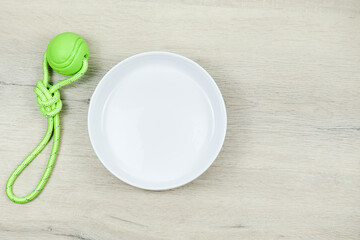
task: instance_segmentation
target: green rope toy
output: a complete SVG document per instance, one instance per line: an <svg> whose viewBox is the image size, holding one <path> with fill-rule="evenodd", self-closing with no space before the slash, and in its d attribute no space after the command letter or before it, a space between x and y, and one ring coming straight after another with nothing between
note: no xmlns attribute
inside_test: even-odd
<svg viewBox="0 0 360 240"><path fill-rule="evenodd" d="M73 33L67 32L58 35L51 40L43 57L43 80L38 81L34 90L37 97L36 101L42 115L47 118L47 129L45 135L38 145L21 163L10 176L6 185L6 192L9 199L16 203L25 203L29 202L38 196L46 184L50 176L52 170L54 166L59 146L60 134L60 120L59 116L62 106L59 89L64 86L69 84L77 80L87 71L89 51L86 42L78 35ZM31 193L24 197L15 196L12 189L14 182L20 174L44 148L50 140L52 135L54 135L53 145L46 169L39 183ZM60 81L54 85L49 85L49 80L48 63L53 70L60 74L73 76Z"/></svg>

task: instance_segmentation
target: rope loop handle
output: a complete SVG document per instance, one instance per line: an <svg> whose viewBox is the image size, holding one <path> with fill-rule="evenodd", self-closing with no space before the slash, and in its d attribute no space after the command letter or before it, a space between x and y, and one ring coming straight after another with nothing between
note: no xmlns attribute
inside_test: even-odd
<svg viewBox="0 0 360 240"><path fill-rule="evenodd" d="M83 60L81 69L76 73L68 78L60 81L54 85L49 84L49 75L48 68L47 53L45 52L43 59L43 80L38 81L34 90L37 97L36 101L42 115L47 118L47 129L44 137L31 153L29 154L13 172L8 179L6 186L6 194L10 200L16 203L27 203L37 197L46 184L50 176L52 170L54 166L59 146L60 136L60 122L59 113L62 108L62 102L60 98L60 94L59 89L64 86L69 84L79 79L87 71L88 65L88 61L86 56ZM45 170L39 183L31 193L23 197L19 197L14 194L12 188L15 181L21 173L44 148L52 137L54 135L53 143L50 156Z"/></svg>

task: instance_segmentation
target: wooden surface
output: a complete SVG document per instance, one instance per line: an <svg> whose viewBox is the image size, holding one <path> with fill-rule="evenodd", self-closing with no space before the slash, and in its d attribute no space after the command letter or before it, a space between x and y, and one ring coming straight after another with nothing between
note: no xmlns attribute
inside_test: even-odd
<svg viewBox="0 0 360 240"><path fill-rule="evenodd" d="M138 1L77 1L0 1L0 8L0 239L68 239L93 240L122 239L126 240L177 239L211 240L226 239L342 239L360 240L360 1L222 1L218 0ZM116 63L134 54L152 50L170 51L184 55L198 62L213 76L224 96L228 114L228 132L222 152L209 170L194 182L178 189L162 192L143 191L123 183L108 172L97 158L90 144L87 129L87 114L90 97L100 79ZM46 121L40 114L32 90L37 80L42 78L41 64L43 52L51 38L64 31L73 31L85 37L91 51L89 71L82 80L61 90L64 106L61 113L62 131L59 156L53 173L44 190L36 200L26 205L17 205L8 200L4 190L7 178L20 161L35 147L45 133ZM43 172L49 152L49 146L26 170L14 185L15 194L23 195L32 190ZM53 79L57 80L62 78L53 73Z"/></svg>

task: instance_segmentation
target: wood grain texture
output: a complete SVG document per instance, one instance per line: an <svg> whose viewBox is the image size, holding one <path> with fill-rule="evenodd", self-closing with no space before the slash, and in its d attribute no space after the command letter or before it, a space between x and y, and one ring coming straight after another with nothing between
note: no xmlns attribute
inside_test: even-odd
<svg viewBox="0 0 360 240"><path fill-rule="evenodd" d="M158 1L56 1L0 1L0 239L72 239L93 240L122 239L126 240L179 239L209 240L216 239L317 239L322 240L345 239L360 240L360 4L357 0L333 1L275 1L198 0ZM133 54L152 50L170 51L184 55L198 62L213 76L224 96L228 113L228 132L222 152L211 168L197 180L181 188L163 192L143 191L127 185L110 174L102 165L92 150L87 131L87 112L90 97L100 79L116 63ZM35 201L25 205L16 205L8 200L4 191L7 178L20 161L37 145L45 131L46 121L39 112L32 89L41 77L42 54L51 38L63 31L73 31L83 36L88 43L91 53L89 70L83 79L61 90L64 106L61 113L62 131L59 156L53 173L45 189ZM44 170L50 148L48 147L22 174L14 186L15 194L23 195L32 190ZM62 77L52 74L55 81Z"/></svg>

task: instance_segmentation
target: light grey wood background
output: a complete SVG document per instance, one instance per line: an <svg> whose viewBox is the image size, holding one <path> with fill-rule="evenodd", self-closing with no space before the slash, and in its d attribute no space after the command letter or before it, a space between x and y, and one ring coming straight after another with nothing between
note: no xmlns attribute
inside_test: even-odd
<svg viewBox="0 0 360 240"><path fill-rule="evenodd" d="M133 240L170 239L327 239L360 239L360 1L279 1L222 1L218 0L136 1L0 1L0 239L78 239L82 240L115 239ZM197 180L181 188L163 192L144 191L127 185L110 174L97 159L90 144L87 129L87 114L90 97L100 79L116 63L134 54L152 50L170 51L181 54L198 62L213 76L224 96L228 113L228 131L223 150L211 168ZM51 38L64 31L72 31L84 36L91 50L89 71L83 79L61 90L64 106L61 113L62 137L58 160L48 184L38 198L29 204L17 205L8 200L4 191L7 178L20 161L35 147L45 132L46 120L40 115L32 89L42 76L41 65L43 52ZM26 195L37 183L44 169L50 146L20 176L14 187L15 194ZM55 81L62 77L53 73Z"/></svg>

